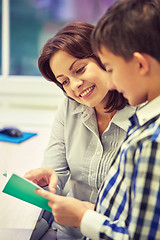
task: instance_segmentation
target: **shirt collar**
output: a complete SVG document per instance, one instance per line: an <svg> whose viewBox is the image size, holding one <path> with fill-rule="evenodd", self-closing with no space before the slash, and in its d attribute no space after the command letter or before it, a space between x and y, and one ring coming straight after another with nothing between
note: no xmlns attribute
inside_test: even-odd
<svg viewBox="0 0 160 240"><path fill-rule="evenodd" d="M150 120L160 114L160 96L159 96L153 100L152 101L145 104L137 110L136 115L138 122L138 123L141 127L143 125Z"/></svg>
<svg viewBox="0 0 160 240"><path fill-rule="evenodd" d="M131 106L127 105L126 107L116 112L116 113L113 117L110 123L110 124L113 123L120 127L121 128L125 131L127 131L128 127L130 124L129 118L135 113L136 109L136 107Z"/></svg>
<svg viewBox="0 0 160 240"><path fill-rule="evenodd" d="M136 107L130 106L127 105L126 107L116 112L116 113L111 120L108 127L113 123L121 128L125 131L127 131L129 124L130 126L129 118L135 113L136 109ZM95 109L82 104L79 104L75 109L73 112L73 114L84 113L84 117L89 117L93 114L94 110Z"/></svg>
<svg viewBox="0 0 160 240"><path fill-rule="evenodd" d="M74 110L72 114L75 115L73 114L77 114L81 113L82 115L83 120L85 121L90 118L92 114L94 114L95 111L94 108L86 106L87 105L79 104Z"/></svg>
<svg viewBox="0 0 160 240"><path fill-rule="evenodd" d="M83 113L86 109L87 108L88 108L86 105L80 104L78 102L78 106L74 109L73 114Z"/></svg>

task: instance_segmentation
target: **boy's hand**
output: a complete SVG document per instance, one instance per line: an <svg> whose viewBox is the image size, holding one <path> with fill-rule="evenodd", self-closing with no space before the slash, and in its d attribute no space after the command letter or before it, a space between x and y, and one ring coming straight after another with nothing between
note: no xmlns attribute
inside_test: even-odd
<svg viewBox="0 0 160 240"><path fill-rule="evenodd" d="M30 171L26 173L24 177L42 187L48 185L50 191L54 193L56 192L56 188L58 183L58 177L56 173L53 168L49 167L45 167L47 168L39 168L31 170Z"/></svg>
<svg viewBox="0 0 160 240"><path fill-rule="evenodd" d="M54 216L55 221L59 224L64 225L75 227L80 227L80 224L83 216L88 209L89 209L84 202L71 197L67 197L56 195L50 192L43 190L36 189L35 192L40 195L48 199L49 200L48 205L52 208L52 212Z"/></svg>

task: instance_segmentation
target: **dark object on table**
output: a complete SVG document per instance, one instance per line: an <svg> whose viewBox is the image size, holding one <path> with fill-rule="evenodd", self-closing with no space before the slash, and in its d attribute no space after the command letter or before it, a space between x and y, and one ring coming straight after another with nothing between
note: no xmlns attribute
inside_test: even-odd
<svg viewBox="0 0 160 240"><path fill-rule="evenodd" d="M23 134L21 130L15 127L5 127L1 129L0 128L0 133L11 137L22 137Z"/></svg>

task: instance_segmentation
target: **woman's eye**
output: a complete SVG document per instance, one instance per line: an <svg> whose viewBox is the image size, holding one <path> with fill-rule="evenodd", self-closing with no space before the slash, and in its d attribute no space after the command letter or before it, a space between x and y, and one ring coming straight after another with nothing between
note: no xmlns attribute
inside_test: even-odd
<svg viewBox="0 0 160 240"><path fill-rule="evenodd" d="M66 81L65 79L62 83L62 86L67 85L69 81L67 78Z"/></svg>
<svg viewBox="0 0 160 240"><path fill-rule="evenodd" d="M84 70L85 66L82 67L77 70L76 69L76 73L80 73Z"/></svg>

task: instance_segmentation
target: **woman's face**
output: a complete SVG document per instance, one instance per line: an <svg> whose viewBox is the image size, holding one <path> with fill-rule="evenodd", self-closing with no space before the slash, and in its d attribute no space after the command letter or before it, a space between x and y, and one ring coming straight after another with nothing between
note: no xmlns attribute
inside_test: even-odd
<svg viewBox="0 0 160 240"><path fill-rule="evenodd" d="M93 58L79 59L76 58L66 52L59 50L51 57L50 62L50 66L57 80L57 81L61 83L68 96L80 103L86 105L90 107L95 107L103 103L105 107L105 105L107 100L106 96L108 92L107 83L108 73L103 70Z"/></svg>

